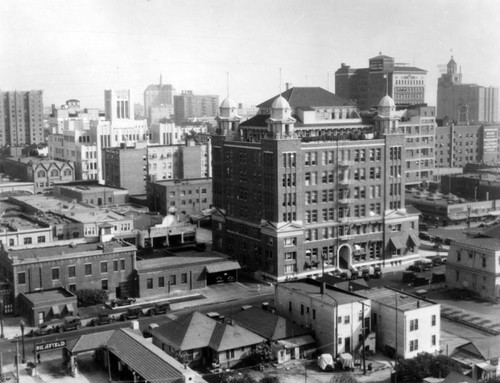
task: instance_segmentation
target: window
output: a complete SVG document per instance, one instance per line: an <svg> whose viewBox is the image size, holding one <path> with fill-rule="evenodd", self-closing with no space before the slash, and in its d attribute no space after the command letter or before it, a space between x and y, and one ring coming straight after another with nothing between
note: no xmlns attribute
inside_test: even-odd
<svg viewBox="0 0 500 383"><path fill-rule="evenodd" d="M414 340L411 340L410 343L410 352L415 351L419 350L418 349L418 339Z"/></svg>
<svg viewBox="0 0 500 383"><path fill-rule="evenodd" d="M301 307L300 311L301 315L304 315L304 306L305 305L301 304Z"/></svg>
<svg viewBox="0 0 500 383"><path fill-rule="evenodd" d="M235 355L234 350L227 350L226 353L226 359L228 360L232 358L234 358Z"/></svg>
<svg viewBox="0 0 500 383"><path fill-rule="evenodd" d="M289 306L288 304L289 308L289 312L292 312L292 303L293 302L289 301Z"/></svg>
<svg viewBox="0 0 500 383"><path fill-rule="evenodd" d="M76 291L76 284L70 284L69 287L69 291L73 293L77 292Z"/></svg>
<svg viewBox="0 0 500 383"><path fill-rule="evenodd" d="M340 336L338 339L338 344L341 345L342 343L342 339Z"/></svg>
<svg viewBox="0 0 500 383"><path fill-rule="evenodd" d="M52 268L52 280L59 280L59 268Z"/></svg>
<svg viewBox="0 0 500 383"><path fill-rule="evenodd" d="M312 311L314 321L316 318L316 309L314 309Z"/></svg>
<svg viewBox="0 0 500 383"><path fill-rule="evenodd" d="M296 244L296 237L291 237L287 238L284 238L284 246L295 246Z"/></svg>
<svg viewBox="0 0 500 383"><path fill-rule="evenodd" d="M338 319L338 324L341 324L342 322L342 316L339 316Z"/></svg>
<svg viewBox="0 0 500 383"><path fill-rule="evenodd" d="M432 315L431 320L431 324L432 326L436 326L436 315Z"/></svg>
<svg viewBox="0 0 500 383"><path fill-rule="evenodd" d="M120 268L121 270L125 270L125 259L120 259Z"/></svg>
<svg viewBox="0 0 500 383"><path fill-rule="evenodd" d="M182 273L181 276L181 284L186 284L187 282L187 273Z"/></svg>
<svg viewBox="0 0 500 383"><path fill-rule="evenodd" d="M153 280L152 278L148 278L147 281L147 289L153 289Z"/></svg>
<svg viewBox="0 0 500 383"><path fill-rule="evenodd" d="M350 316L345 316L344 321L345 324L349 324L350 322Z"/></svg>
<svg viewBox="0 0 500 383"><path fill-rule="evenodd" d="M88 276L92 275L92 264L88 263L90 264L85 264L85 275Z"/></svg>
<svg viewBox="0 0 500 383"><path fill-rule="evenodd" d="M22 285L25 284L26 284L26 273L24 272L20 272L16 275L18 275L18 284Z"/></svg>
<svg viewBox="0 0 500 383"><path fill-rule="evenodd" d="M432 335L431 340L431 345L434 346L436 345L436 335Z"/></svg>
<svg viewBox="0 0 500 383"><path fill-rule="evenodd" d="M76 277L76 267L73 265L69 266L68 267L68 274L69 278L73 278Z"/></svg>
<svg viewBox="0 0 500 383"><path fill-rule="evenodd" d="M486 258L483 254L482 259L482 267L485 268L486 266Z"/></svg>
<svg viewBox="0 0 500 383"><path fill-rule="evenodd" d="M37 238L37 242L40 243L44 243L45 241L45 236L38 236Z"/></svg>
<svg viewBox="0 0 500 383"><path fill-rule="evenodd" d="M30 244L32 244L32 238L30 237L26 237L28 238L24 238L24 243L25 245Z"/></svg>
<svg viewBox="0 0 500 383"><path fill-rule="evenodd" d="M170 275L170 285L176 285L176 275Z"/></svg>
<svg viewBox="0 0 500 383"><path fill-rule="evenodd" d="M108 271L108 265L107 261L103 261L102 263L101 261L101 273L107 273Z"/></svg>
<svg viewBox="0 0 500 383"><path fill-rule="evenodd" d="M414 331L418 330L418 319L412 319L414 320L410 320L410 331Z"/></svg>
<svg viewBox="0 0 500 383"><path fill-rule="evenodd" d="M113 260L113 271L115 271L115 272L119 270L118 265L118 260Z"/></svg>
<svg viewBox="0 0 500 383"><path fill-rule="evenodd" d="M108 281L107 279L103 279L102 281L101 279L101 286L102 290L106 290L107 292L108 288Z"/></svg>
<svg viewBox="0 0 500 383"><path fill-rule="evenodd" d="M158 280L158 287L164 287L165 285L165 278L162 276L163 277L159 277Z"/></svg>

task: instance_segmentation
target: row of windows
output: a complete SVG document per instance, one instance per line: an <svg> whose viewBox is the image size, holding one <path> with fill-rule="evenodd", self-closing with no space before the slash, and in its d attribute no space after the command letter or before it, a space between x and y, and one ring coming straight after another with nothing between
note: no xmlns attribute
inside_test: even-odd
<svg viewBox="0 0 500 383"><path fill-rule="evenodd" d="M179 195L182 197L183 197L187 194L189 195L193 194L193 190L194 192L195 193L200 193L200 189L196 189L194 190L189 189L186 191L187 190L183 190L179 191ZM175 197L176 193L175 191L170 191L169 195L171 196L169 197ZM201 194L205 194L207 193L207 189L206 188L202 188L201 190Z"/></svg>
<svg viewBox="0 0 500 383"><path fill-rule="evenodd" d="M23 243L24 245L28 245L34 243L32 237L26 237L24 238L23 239ZM35 243L45 243L46 241L46 237L44 236L38 236L37 238L37 242ZM11 238L9 238L8 242L9 246L15 246L15 239ZM0 240L0 243L2 243L2 240Z"/></svg>
<svg viewBox="0 0 500 383"><path fill-rule="evenodd" d="M338 236L343 237L341 236L359 235L373 233L378 233L382 232L382 223L373 223L371 224L361 224L353 225L352 227L348 226L338 226ZM335 238L335 226L328 226L317 229L313 229L305 230L305 241L315 241L319 240Z"/></svg>
<svg viewBox="0 0 500 383"><path fill-rule="evenodd" d="M301 304L301 313L302 315L307 314L305 315L310 315L311 311L312 311L312 319L315 320L316 318L316 309L313 309L311 310L309 306L305 307L304 304ZM289 312L291 312L293 311L293 305L291 301L289 301L289 306L288 304Z"/></svg>
<svg viewBox="0 0 500 383"><path fill-rule="evenodd" d="M47 175L45 171L43 170L39 170L36 174L37 178L45 178ZM49 176L52 177L58 177L59 175L59 171L56 169L54 169L50 171ZM63 176L70 176L72 175L72 171L69 169L65 169L62 173Z"/></svg>
<svg viewBox="0 0 500 383"><path fill-rule="evenodd" d="M165 287L165 277L163 276L159 276L157 282L157 288L161 288ZM154 287L154 279L149 277L146 281L146 288L149 289L153 289ZM170 286L176 285L177 284L177 280L176 275L170 275L169 278L168 282ZM180 283L183 284L187 284L188 279L187 274L188 273L183 273L181 274Z"/></svg>
<svg viewBox="0 0 500 383"><path fill-rule="evenodd" d="M116 272L125 270L125 259L118 260L113 260L113 271ZM60 280L60 267L56 267L51 269L51 280ZM93 267L92 263L84 264L84 276L93 276ZM71 265L67 267L68 274L68 278L76 278L76 265ZM26 284L26 272L18 272L18 285ZM101 274L108 273L108 261L104 261L100 263L100 270Z"/></svg>

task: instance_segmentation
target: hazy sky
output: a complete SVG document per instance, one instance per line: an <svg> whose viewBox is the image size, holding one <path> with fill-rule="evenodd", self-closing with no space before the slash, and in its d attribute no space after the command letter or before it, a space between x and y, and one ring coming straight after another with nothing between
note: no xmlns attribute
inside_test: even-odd
<svg viewBox="0 0 500 383"><path fill-rule="evenodd" d="M189 89L196 94L217 94L224 98L227 92L227 75L229 71L229 91L231 98L248 106L259 103L278 93L280 86L279 67L282 73L282 83L289 82L296 86L321 86L334 92L334 73L343 62L354 67L368 67L368 59L381 53L394 57L397 62L407 62L428 71L426 101L434 106L439 66L447 63L452 53L462 70L464 82L500 87L500 0L208 0L0 0L0 90L44 89L44 105L61 104L71 98L79 99L84 107L104 107L104 89L130 88L136 102L143 102L142 94L148 84L159 82L159 75L163 73L163 83L171 83L178 92Z"/></svg>

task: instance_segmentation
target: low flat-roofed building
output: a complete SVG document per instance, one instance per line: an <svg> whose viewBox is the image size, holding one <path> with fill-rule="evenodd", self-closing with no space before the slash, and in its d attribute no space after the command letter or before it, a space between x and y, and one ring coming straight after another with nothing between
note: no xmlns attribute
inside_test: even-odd
<svg viewBox="0 0 500 383"><path fill-rule="evenodd" d="M53 231L50 225L38 220L34 217L17 212L11 212L2 215L0 218L0 242L6 246L26 245L30 244L51 242L53 239Z"/></svg>
<svg viewBox="0 0 500 383"><path fill-rule="evenodd" d="M136 247L121 241L98 242L88 243L83 239L76 239L49 243L17 246L9 248L1 247L0 252L0 277L9 282L13 300L19 299L21 293L64 287L73 292L81 288L100 289L108 291L110 297L135 296L134 286L130 279L132 272L136 267ZM17 313L16 306L13 313Z"/></svg>
<svg viewBox="0 0 500 383"><path fill-rule="evenodd" d="M34 326L40 325L49 320L59 318L68 315L75 315L77 307L77 299L74 294L62 287L44 290L42 289L35 291L23 293L20 294L19 306L18 310L20 315L27 319L29 325Z"/></svg>
<svg viewBox="0 0 500 383"><path fill-rule="evenodd" d="M357 292L371 300L372 328L377 334L378 349L384 349L389 348L404 358L411 358L422 352L434 353L440 350L440 305L422 298L396 290L384 287L379 287Z"/></svg>
<svg viewBox="0 0 500 383"><path fill-rule="evenodd" d="M156 253L154 258L137 260L137 270L138 290L141 296L148 296L169 294L181 291L188 291L203 288L209 284L216 283L236 282L238 277L237 273L241 266L235 261L229 261L222 254L214 253L208 254L193 250L185 251L178 253L169 253L166 249Z"/></svg>
<svg viewBox="0 0 500 383"><path fill-rule="evenodd" d="M485 231L485 235L492 236L499 236L495 238L490 238L484 237L453 241L450 246L447 259L446 268L446 282L449 287L470 290L484 299L495 301L500 300L500 246L499 231L495 226Z"/></svg>
<svg viewBox="0 0 500 383"><path fill-rule="evenodd" d="M101 185L94 180L90 181L79 181L69 182L54 186L54 196L95 206L103 206L128 203L129 190L119 188Z"/></svg>

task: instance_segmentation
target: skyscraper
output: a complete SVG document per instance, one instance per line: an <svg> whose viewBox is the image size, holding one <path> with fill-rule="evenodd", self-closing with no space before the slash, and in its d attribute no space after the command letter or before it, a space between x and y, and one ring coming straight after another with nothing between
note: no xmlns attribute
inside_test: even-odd
<svg viewBox="0 0 500 383"><path fill-rule="evenodd" d="M487 122L499 122L499 89L492 87L485 87L474 84L462 84L462 72L459 70L455 61L452 56L447 65L447 72L443 74L438 80L437 107L437 119L456 123L460 125L476 124Z"/></svg>
<svg viewBox="0 0 500 383"><path fill-rule="evenodd" d="M148 86L144 92L144 106L145 116L148 120L148 122L151 122L151 108L159 108L163 106L163 109L169 109L169 105L173 107L173 94L175 90L171 84L162 84L162 76L160 76L160 80L159 84L152 84Z"/></svg>
<svg viewBox="0 0 500 383"><path fill-rule="evenodd" d="M0 108L0 146L24 146L42 143L44 142L43 115L43 90L33 90L31 91L14 91L0 92L1 99Z"/></svg>
<svg viewBox="0 0 500 383"><path fill-rule="evenodd" d="M359 109L364 110L375 107L383 96L387 94L392 98L397 105L413 105L425 103L426 71L416 67L405 64L394 63L394 58L384 55L380 55L369 59L369 68L364 68L356 69L342 63L340 68L335 72L335 93L339 96L355 102Z"/></svg>

